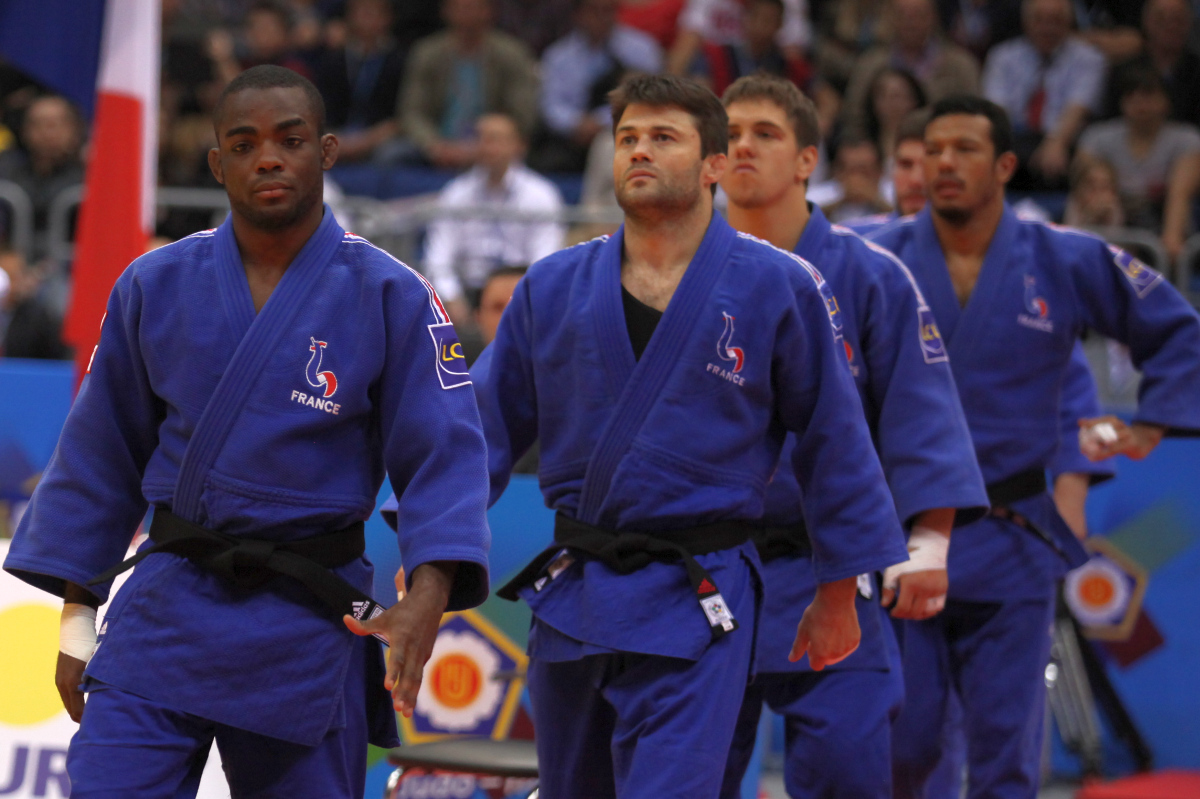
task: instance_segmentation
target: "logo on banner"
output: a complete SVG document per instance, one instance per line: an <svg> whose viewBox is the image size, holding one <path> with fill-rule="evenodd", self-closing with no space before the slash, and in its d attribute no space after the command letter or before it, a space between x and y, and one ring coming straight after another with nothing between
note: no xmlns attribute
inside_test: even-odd
<svg viewBox="0 0 1200 799"><path fill-rule="evenodd" d="M1109 249L1114 257L1114 262L1134 288L1139 298L1144 298L1162 279L1162 275L1129 253L1113 245L1109 245Z"/></svg>
<svg viewBox="0 0 1200 799"><path fill-rule="evenodd" d="M311 345L309 349L312 353L306 367L306 377L308 384L314 388L323 389L323 398L329 399L337 392L337 379L332 371L322 370L323 353L328 344L323 341L318 341L310 336Z"/></svg>
<svg viewBox="0 0 1200 799"><path fill-rule="evenodd" d="M471 384L471 382L464 353L452 323L441 323L428 326L435 348L435 367L441 386L445 389L449 389Z"/></svg>
<svg viewBox="0 0 1200 799"><path fill-rule="evenodd" d="M1087 540L1086 545L1092 557L1084 564L1068 573L1064 582L1064 598L1071 611L1089 637L1104 640L1127 640L1140 612L1147 581L1145 570L1113 545L1103 540Z"/></svg>
<svg viewBox="0 0 1200 799"><path fill-rule="evenodd" d="M1027 313L1018 314L1017 321L1024 326L1044 332L1053 332L1053 323L1049 318L1050 307L1047 301L1037 293L1037 284L1036 277L1027 274L1024 278L1024 306Z"/></svg>
<svg viewBox="0 0 1200 799"><path fill-rule="evenodd" d="M945 362L948 358L945 345L931 310L927 307L919 307L918 314L921 349L924 361L928 363Z"/></svg>
<svg viewBox="0 0 1200 799"><path fill-rule="evenodd" d="M471 735L502 739L507 736L518 708L527 659L521 649L476 611L465 611L445 615L425 672L412 719L399 718L405 741L411 743L433 740L450 735Z"/></svg>

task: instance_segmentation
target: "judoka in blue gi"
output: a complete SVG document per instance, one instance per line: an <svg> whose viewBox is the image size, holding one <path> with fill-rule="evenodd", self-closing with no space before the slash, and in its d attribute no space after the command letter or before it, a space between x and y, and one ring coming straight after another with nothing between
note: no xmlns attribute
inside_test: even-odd
<svg viewBox="0 0 1200 799"><path fill-rule="evenodd" d="M1100 410L1096 387L1081 346L1076 345L1062 390L1060 444L1048 471L1053 486L1056 507L1070 527L1082 536L1086 528L1085 503L1089 486L1113 476L1112 465L1108 460L1094 462L1083 456L1079 446L1079 419L1098 417ZM896 212L847 221L844 225L866 237L902 216L919 213L926 205L924 165L925 146L924 131L928 117L927 109L911 113L898 127L894 139L892 178ZM943 727L938 765L927 781L925 799L957 799L960 793L965 755L965 743L962 739L961 711L955 701L947 707L948 718ZM924 714L915 709L901 716L894 736L895 746L904 747L911 738L907 723L924 723ZM903 671L918 675L926 668L939 668L919 661L921 653L910 648ZM919 675L916 690L910 692L909 707L918 708L921 701ZM898 617L892 624L903 625L903 620ZM924 735L916 738L924 744Z"/></svg>
<svg viewBox="0 0 1200 799"><path fill-rule="evenodd" d="M802 259L735 231L712 211L712 191L726 165L727 119L719 100L703 87L671 77L641 76L629 79L611 96L616 144L613 179L627 222L617 232L534 263L505 311L495 340L473 369L487 441L493 500L504 490L513 462L538 438L541 445L540 482L547 504L557 510L555 543L500 593L525 599L532 609L529 678L543 797L717 797L752 660L761 566L750 536L788 430L797 436L790 468L804 492L817 590L811 606L794 608L791 657L806 654L815 669L848 657L860 639L854 601L857 575L905 560L905 547L840 341L841 316L826 282Z"/></svg>
<svg viewBox="0 0 1200 799"><path fill-rule="evenodd" d="M815 107L791 82L769 76L749 76L737 80L722 97L730 120L729 165L721 184L729 199L728 216L731 226L793 251L816 266L829 283L839 304L845 353L901 520L910 530L910 561L886 570L885 605L897 594L894 616L922 620L939 612L946 593L945 557L956 512L962 522L980 518L987 508L987 498L944 348L931 313L906 268L895 257L828 220L805 200L807 181L817 163L819 137ZM785 717L785 782L790 797L891 798L891 723L902 702L903 682L893 635L876 592L874 575L862 575L857 606L862 642L855 655L817 674L803 662L789 662L783 637L794 611L811 601L815 586L805 540L785 542L768 532L756 539L763 562L765 597L757 638L757 676L747 690L721 795L735 798L751 755L763 702ZM768 488L763 530L802 525L800 488L783 467Z"/></svg>
<svg viewBox="0 0 1200 799"><path fill-rule="evenodd" d="M449 320L430 286L414 272L362 238L345 233L321 201L323 174L336 160L337 140L324 132L324 105L312 84L285 68L261 67L244 72L227 87L213 114L218 143L209 164L229 195L232 212L226 223L140 257L118 278L90 368L49 465L11 544L6 570L67 600L56 680L72 718L83 721L67 752L73 797L192 797L214 738L235 797L362 797L368 744L395 745L395 721L384 680L399 711L411 712L443 610L477 605L487 595L486 454L476 403ZM400 501L400 546L410 578L407 599L385 611L367 596L373 572L363 553L363 521L372 511L386 468ZM114 565L120 561L149 505L155 512L145 556L115 598L96 639L94 608L108 598ZM376 640L354 635L381 634L392 642L386 669Z"/></svg>
<svg viewBox="0 0 1200 799"><path fill-rule="evenodd" d="M1083 563L1085 552L1045 489L1045 471L1054 459L1060 437L1062 393L1079 336L1087 326L1127 344L1143 376L1136 422L1128 426L1105 416L1083 421L1089 431L1103 421L1118 429L1112 441L1097 446L1094 457L1145 457L1168 430L1200 430L1200 318L1161 276L1126 253L1089 234L1019 218L1005 202L1004 187L1016 166L1009 121L1000 108L980 98L952 97L935 104L925 135L925 171L931 206L876 233L874 238L910 266L940 325L993 508L989 517L956 530L949 558L950 589L945 611L935 619L903 624L905 658L942 666L907 673L908 699L895 739L906 744L894 750L896 795L918 797L937 757L946 697L952 689L962 705L971 797L1032 797L1036 795L1044 708L1044 668L1048 658L1055 587L1067 568Z"/></svg>

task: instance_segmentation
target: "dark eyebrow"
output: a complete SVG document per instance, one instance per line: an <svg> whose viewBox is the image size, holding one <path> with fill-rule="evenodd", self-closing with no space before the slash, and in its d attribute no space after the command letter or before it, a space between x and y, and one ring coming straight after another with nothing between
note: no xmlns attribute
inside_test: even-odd
<svg viewBox="0 0 1200 799"><path fill-rule="evenodd" d="M681 130L670 124L656 124L648 127L651 132L666 132L679 133ZM617 129L616 133L632 131L636 130L636 126L632 125L623 125Z"/></svg>
<svg viewBox="0 0 1200 799"><path fill-rule="evenodd" d="M225 137L230 138L242 135L253 135L257 134L257 128L251 125L244 125L231 129L225 133ZM275 127L276 132L281 131L296 127L305 125L306 121L300 117L297 117L278 123Z"/></svg>

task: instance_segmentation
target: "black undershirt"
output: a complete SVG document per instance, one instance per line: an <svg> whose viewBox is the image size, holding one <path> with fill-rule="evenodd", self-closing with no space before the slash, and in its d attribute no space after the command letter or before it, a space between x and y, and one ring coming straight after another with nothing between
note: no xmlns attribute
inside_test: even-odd
<svg viewBox="0 0 1200 799"><path fill-rule="evenodd" d="M631 294L626 288L622 286L622 300L627 330L635 356L636 361L640 359L650 339L663 315L663 312L644 304Z"/></svg>

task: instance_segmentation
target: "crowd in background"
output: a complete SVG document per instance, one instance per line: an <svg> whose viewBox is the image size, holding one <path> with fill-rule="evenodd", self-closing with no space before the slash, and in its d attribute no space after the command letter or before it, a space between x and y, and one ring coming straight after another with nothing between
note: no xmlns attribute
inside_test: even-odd
<svg viewBox="0 0 1200 799"><path fill-rule="evenodd" d="M209 114L221 90L241 69L268 63L292 68L313 80L326 100L329 126L341 139L339 162L375 165L380 169L435 169L462 173L442 190L444 205L483 205L553 212L563 205L558 188L544 176L583 172L583 202L611 205L611 124L605 97L627 73L667 71L701 80L719 94L739 76L762 70L785 76L816 101L822 136L822 164L809 193L835 220L892 209L890 166L896 129L910 113L952 93L981 93L1006 108L1015 126L1020 168L1010 188L1045 202L1046 216L1079 226L1132 226L1150 231L1173 259L1193 232L1200 175L1200 0L163 0L160 183L172 186L216 187L205 160L214 139ZM67 296L47 248L49 204L63 188L82 182L88 125L73 105L0 62L0 179L18 184L32 200L36 233L31 254L0 248L0 351L12 356L60 357L65 353L55 329ZM433 224L422 261L458 320L467 324L490 269L529 263L562 245L562 227L473 222ZM176 211L160 218L160 234L172 239L205 226L206 218ZM8 222L0 200L0 229Z"/></svg>

